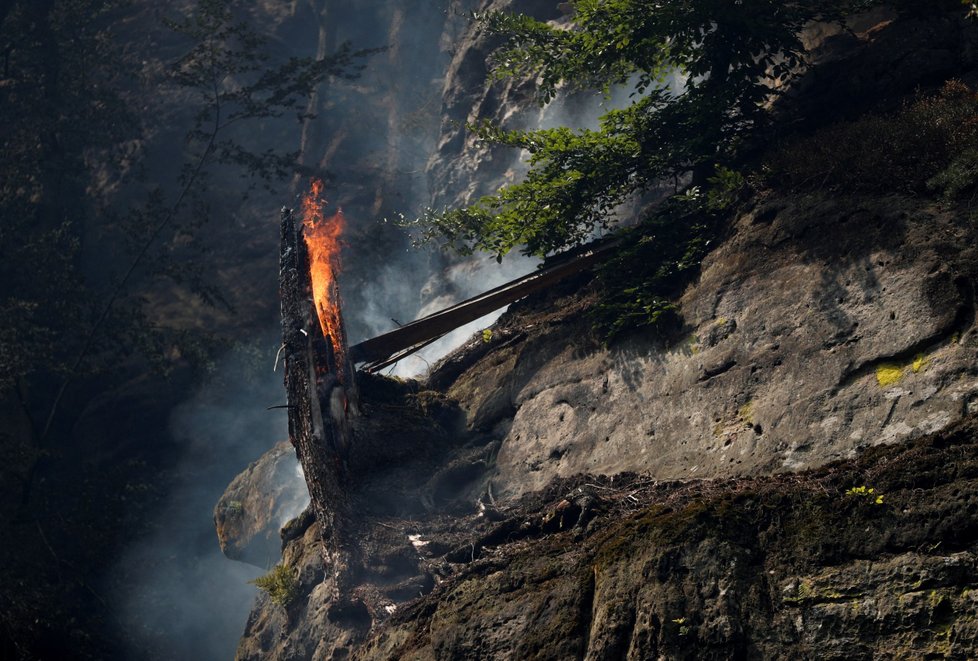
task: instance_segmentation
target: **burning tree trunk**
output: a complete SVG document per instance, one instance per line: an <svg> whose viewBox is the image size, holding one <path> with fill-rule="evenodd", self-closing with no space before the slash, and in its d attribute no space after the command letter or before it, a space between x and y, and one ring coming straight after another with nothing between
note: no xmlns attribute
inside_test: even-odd
<svg viewBox="0 0 978 661"><path fill-rule="evenodd" d="M283 209L281 223L280 288L285 378L289 407L289 433L304 472L313 510L322 532L324 561L334 577L334 598L348 598L352 571L357 558L350 519L346 466L350 432L347 419L353 376L344 357L344 338L337 304L335 311L334 336L327 336L316 309L322 304L314 298L309 252L291 209Z"/></svg>

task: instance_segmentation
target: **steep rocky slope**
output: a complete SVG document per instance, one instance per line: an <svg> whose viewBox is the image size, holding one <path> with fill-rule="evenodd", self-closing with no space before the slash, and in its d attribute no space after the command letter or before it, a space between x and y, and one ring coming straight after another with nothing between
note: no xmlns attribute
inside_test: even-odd
<svg viewBox="0 0 978 661"><path fill-rule="evenodd" d="M307 513L283 529L283 565L294 579L294 594L278 603L261 595L237 652L240 659L729 658L969 658L976 642L974 587L978 377L975 314L977 226L968 209L909 196L765 191L745 203L678 303L681 330L668 336L639 330L608 347L593 335L589 314L602 292L586 276L515 305L493 326L489 342L480 335L435 367L422 382L369 379L363 390L365 416L355 426L363 453L351 480L363 557L354 609L331 609L315 523ZM951 75L973 76L975 34L959 21L925 18L889 24L884 14L848 34L812 34L825 59L792 100L799 107L859 111L876 102L892 108L917 85L933 86ZM511 167L467 140L457 125L447 121L428 171L433 199L455 204L470 199L485 183L512 175ZM442 98L451 118L502 118L529 99L525 87L472 91L488 44L469 34L452 60Z"/></svg>
<svg viewBox="0 0 978 661"><path fill-rule="evenodd" d="M973 419L908 446L875 448L851 463L837 463L815 472L766 478L665 483L629 475L616 480L584 478L554 483L548 491L522 501L514 515L520 523L508 537L475 549L474 558L454 578L397 614L352 656L361 659L497 659L809 658L832 659L907 658L970 658L978 641L975 598L976 528L974 520L978 429Z"/></svg>
<svg viewBox="0 0 978 661"><path fill-rule="evenodd" d="M865 198L778 195L758 202L738 217L731 236L705 261L701 277L680 299L685 329L672 341L639 332L608 349L592 339L586 314L598 291L585 280L516 305L494 328L490 343L478 338L435 368L423 385L375 380L364 392L368 413L357 429L367 457L353 480L367 561L358 580L365 610L351 618L328 618L328 593L311 519L287 532L284 565L297 571L299 598L286 608L261 599L238 651L241 658L327 658L353 649L366 658L593 658L675 656L691 642L717 656L804 652L831 641L836 659L890 646L932 650L972 633L966 619L974 608L956 583L973 561L967 503L974 488L943 448L930 457L948 473L912 488L907 468L921 450L866 450L928 436L921 448L942 446L951 437L958 452L973 452L973 400L978 391L973 302L975 226L965 215L905 197ZM800 477L791 472L854 457L856 462ZM886 496L881 505L845 490L861 485ZM391 417L418 420L415 432L393 433ZM932 521L960 518L961 524L935 530ZM948 604L935 616L927 599ZM929 629L913 635L914 623L925 620ZM960 494L942 506L944 489ZM843 521L847 537L832 538ZM943 532L961 529L959 542Z"/></svg>

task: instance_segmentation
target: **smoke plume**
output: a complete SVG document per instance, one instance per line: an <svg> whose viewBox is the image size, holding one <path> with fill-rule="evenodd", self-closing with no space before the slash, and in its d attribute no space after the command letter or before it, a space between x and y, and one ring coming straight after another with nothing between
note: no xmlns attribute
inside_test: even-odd
<svg viewBox="0 0 978 661"><path fill-rule="evenodd" d="M274 336L267 336L260 351L234 351L219 362L211 378L171 413L170 434L183 450L176 468L170 498L154 522L150 533L134 543L112 574L110 592L123 637L130 643L129 657L143 659L231 659L258 589L247 582L264 573L260 568L230 560L222 555L217 541L212 512L216 502L234 476L288 434L286 412L266 408L283 403L285 395L280 372L273 374L271 357L276 346ZM306 502L296 502L296 509L300 511ZM302 473L291 471L299 480Z"/></svg>

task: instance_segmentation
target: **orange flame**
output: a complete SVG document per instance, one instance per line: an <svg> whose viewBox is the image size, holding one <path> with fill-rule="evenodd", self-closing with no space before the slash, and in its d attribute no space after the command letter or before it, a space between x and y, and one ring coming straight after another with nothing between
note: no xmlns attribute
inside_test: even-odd
<svg viewBox="0 0 978 661"><path fill-rule="evenodd" d="M337 278L340 267L340 235L344 228L345 220L341 210L327 219L324 214L326 201L320 198L323 188L323 181L313 178L310 192L303 197L301 209L305 240L309 256L313 298L323 333L332 346L338 367L343 364L343 336Z"/></svg>

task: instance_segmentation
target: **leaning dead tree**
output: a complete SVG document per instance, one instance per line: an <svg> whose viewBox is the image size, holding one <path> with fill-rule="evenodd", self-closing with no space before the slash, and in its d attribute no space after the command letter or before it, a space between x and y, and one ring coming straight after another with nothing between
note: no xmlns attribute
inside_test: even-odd
<svg viewBox="0 0 978 661"><path fill-rule="evenodd" d="M621 243L616 239L597 241L572 252L549 259L542 268L447 308L350 347L349 354L352 363L362 363L363 371L376 372L408 356L440 338L449 332L504 306L512 303L531 294L551 287L565 278L590 268L613 252Z"/></svg>
<svg viewBox="0 0 978 661"><path fill-rule="evenodd" d="M339 337L326 337L318 319L312 293L309 253L292 209L283 209L281 219L280 289L285 382L288 398L289 434L304 472L313 511L321 529L324 560L334 579L334 598L346 598L358 558L351 524L346 465L350 443L349 416L354 409L355 385L349 364L336 348L346 344L341 325L337 332Z"/></svg>

